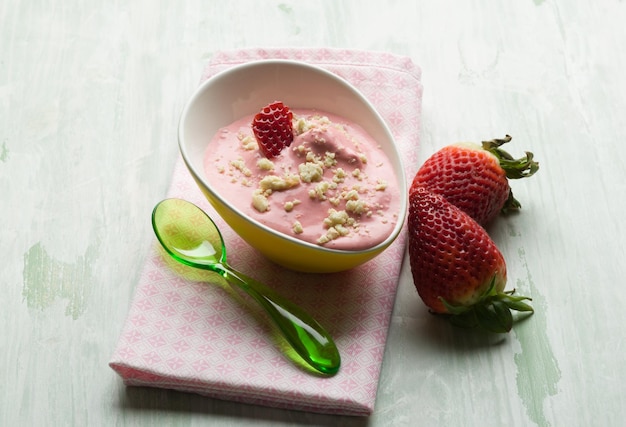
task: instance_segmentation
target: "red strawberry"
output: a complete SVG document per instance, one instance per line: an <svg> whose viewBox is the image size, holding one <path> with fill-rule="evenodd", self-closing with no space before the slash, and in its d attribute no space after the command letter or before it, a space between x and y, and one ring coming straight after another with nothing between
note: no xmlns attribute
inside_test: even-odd
<svg viewBox="0 0 626 427"><path fill-rule="evenodd" d="M293 115L289 108L281 102L277 101L263 108L259 113L254 116L252 123L252 129L259 146L265 157L270 158L278 156L283 149L291 144L293 140L293 128L292 121Z"/></svg>
<svg viewBox="0 0 626 427"><path fill-rule="evenodd" d="M443 195L449 202L466 212L481 225L486 225L501 212L519 208L520 204L513 196L508 180L529 177L537 171L539 166L533 159L533 153L527 152L524 158L515 159L499 146L512 140L508 134L505 138L482 142L482 147L475 144L464 143L447 146L432 155L421 167L414 178L411 188L422 186L435 193Z"/></svg>
<svg viewBox="0 0 626 427"><path fill-rule="evenodd" d="M506 265L503 256L485 230L467 214L447 201L440 195L432 193L420 186L411 191L409 198L409 214L408 219L410 264L415 286L422 300L434 313L447 313L456 324L467 326L479 326L493 332L506 332L510 330L513 322L511 310L526 311L534 311L529 305L523 302L528 297L512 296L513 292L503 292L506 282Z"/></svg>

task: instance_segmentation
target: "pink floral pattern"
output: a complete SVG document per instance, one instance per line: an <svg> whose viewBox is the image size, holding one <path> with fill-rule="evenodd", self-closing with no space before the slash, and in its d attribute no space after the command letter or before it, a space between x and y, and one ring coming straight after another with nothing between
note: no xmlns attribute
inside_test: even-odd
<svg viewBox="0 0 626 427"><path fill-rule="evenodd" d="M346 415L369 415L373 412L384 349L406 243L406 231L382 254L364 265L347 272L319 275L293 272L268 262L234 233L217 215L204 198L179 157L167 197L180 197L195 203L207 211L217 223L225 238L229 262L236 268L269 285L304 308L330 330L342 355L342 366L338 374L330 378L318 376L295 364L284 354L285 344L263 317L263 313L214 275L172 263L155 242L143 268L129 314L110 364L128 386L152 386L196 393L216 398L297 410ZM202 75L202 81L233 65L253 60L272 58L296 59L321 66L351 82L372 102L389 125L403 155L408 179L416 172L419 142L422 87L420 69L408 58L386 53L324 48L320 49L248 49L216 53Z"/></svg>

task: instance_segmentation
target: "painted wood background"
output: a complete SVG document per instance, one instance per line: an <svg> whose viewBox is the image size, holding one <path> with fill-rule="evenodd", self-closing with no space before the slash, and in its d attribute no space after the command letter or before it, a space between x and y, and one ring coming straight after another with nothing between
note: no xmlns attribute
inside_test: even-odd
<svg viewBox="0 0 626 427"><path fill-rule="evenodd" d="M626 112L626 28L626 2L620 0L416 1L154 1L57 1L6 0L0 3L0 318L0 425L7 426L297 425L390 426L619 426L626 419L625 308L625 268L626 156L622 147ZM414 291L407 264L404 268L387 345L375 413L368 419L318 415L237 404L162 390L125 388L107 364L124 321L143 260L151 243L150 211L166 191L177 152L176 129L181 107L194 89L206 61L218 50L262 46L330 46L386 51L411 57L423 70L422 160L439 147L460 140L478 141L511 133L513 151L532 150L542 166L536 177L512 185L523 212L495 223L490 230L507 259L511 284L532 298L537 313L504 338L457 330L429 315Z"/></svg>

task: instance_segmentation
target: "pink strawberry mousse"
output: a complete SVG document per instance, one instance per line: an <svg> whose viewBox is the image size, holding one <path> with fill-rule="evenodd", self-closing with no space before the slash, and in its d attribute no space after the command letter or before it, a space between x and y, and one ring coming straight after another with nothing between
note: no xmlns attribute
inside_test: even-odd
<svg viewBox="0 0 626 427"><path fill-rule="evenodd" d="M294 109L293 129L294 137L293 143L272 160L265 158L259 149L251 128L253 116L245 117L220 130L211 140L206 151L204 165L207 179L220 195L242 212L261 223L282 233L324 247L343 250L360 250L372 247L383 241L390 235L399 219L400 199L396 174L389 160L379 146L361 127L333 114Z"/></svg>

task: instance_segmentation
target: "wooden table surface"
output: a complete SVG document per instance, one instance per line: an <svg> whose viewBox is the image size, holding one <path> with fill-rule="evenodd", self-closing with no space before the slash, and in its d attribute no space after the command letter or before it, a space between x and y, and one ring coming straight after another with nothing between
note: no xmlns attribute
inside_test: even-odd
<svg viewBox="0 0 626 427"><path fill-rule="evenodd" d="M626 366L624 362L626 313L625 268L626 156L622 147L626 112L626 2L618 0L418 1L147 1L53 1L6 0L0 4L0 273L3 291L0 295L0 426L170 426L315 425L372 426L619 426L626 417ZM194 395L156 389L126 388L107 365L125 320L143 260L153 238L149 220L151 209L165 194L177 154L176 131L181 108L196 86L205 63L219 50L281 46L324 46L386 51L409 57L423 69L424 90L420 156L422 160L438 148L459 140L477 141L511 133L513 154L532 150L542 166L537 176L511 184L524 209L519 214L499 220L489 229L507 259L510 285L533 297L536 314L503 337L457 330L429 315L414 291L408 265L404 265L386 349L375 411L370 418L337 417L224 402Z"/></svg>

